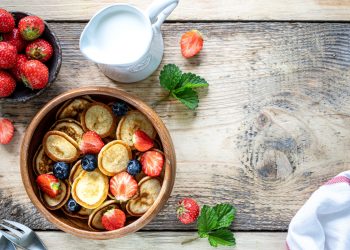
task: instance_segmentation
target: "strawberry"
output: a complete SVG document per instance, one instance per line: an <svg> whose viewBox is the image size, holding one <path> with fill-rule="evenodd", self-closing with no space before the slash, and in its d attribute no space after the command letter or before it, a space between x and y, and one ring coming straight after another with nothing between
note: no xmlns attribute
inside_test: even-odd
<svg viewBox="0 0 350 250"><path fill-rule="evenodd" d="M140 160L142 167L143 172L147 175L152 177L159 176L163 168L164 162L164 156L162 153L155 150L151 150L146 152L142 155Z"/></svg>
<svg viewBox="0 0 350 250"><path fill-rule="evenodd" d="M53 52L53 49L50 43L43 39L38 39L30 43L26 48L26 54L28 58L33 59L40 60L38 61L44 62L48 61L52 56Z"/></svg>
<svg viewBox="0 0 350 250"><path fill-rule="evenodd" d="M43 20L37 16L26 16L20 20L18 24L18 28L23 39L29 41L35 40L36 39L41 36L45 29L45 25Z"/></svg>
<svg viewBox="0 0 350 250"><path fill-rule="evenodd" d="M37 60L29 60L22 65L20 71L21 69L21 77L26 86L32 89L41 89L45 87L47 85L49 77L49 71L46 65L45 65L41 62Z"/></svg>
<svg viewBox="0 0 350 250"><path fill-rule="evenodd" d="M138 185L135 179L131 175L126 172L121 172L110 179L110 191L115 198L117 200L122 202L126 201L130 199L137 194L138 189Z"/></svg>
<svg viewBox="0 0 350 250"><path fill-rule="evenodd" d="M12 28L13 30L15 26L15 21L13 16L9 12L5 10L0 8L0 32L3 33L11 32Z"/></svg>
<svg viewBox="0 0 350 250"><path fill-rule="evenodd" d="M13 67L15 65L17 57L17 51L16 47L6 42L0 42L0 68L5 69L9 69Z"/></svg>
<svg viewBox="0 0 350 250"><path fill-rule="evenodd" d="M16 87L16 82L14 78L7 72L2 70L0 70L0 98L10 96L14 91Z"/></svg>
<svg viewBox="0 0 350 250"><path fill-rule="evenodd" d="M44 193L53 198L57 197L62 191L60 182L54 175L50 174L42 174L37 177L36 181L39 187Z"/></svg>
<svg viewBox="0 0 350 250"><path fill-rule="evenodd" d="M184 224L189 224L194 222L197 218L199 214L200 210L200 209L196 201L190 198L185 198L181 200L180 200L177 205L177 218Z"/></svg>
<svg viewBox="0 0 350 250"><path fill-rule="evenodd" d="M83 154L98 154L104 145L104 143L101 138L96 132L92 131L87 131L89 132L84 133L80 144L80 149Z"/></svg>
<svg viewBox="0 0 350 250"><path fill-rule="evenodd" d="M182 55L186 58L189 58L194 56L200 52L203 46L203 38L200 32L196 30L192 30L183 34L180 42Z"/></svg>
<svg viewBox="0 0 350 250"><path fill-rule="evenodd" d="M26 41L22 39L21 35L20 34L18 29L16 28L11 31L11 32L4 34L3 35L3 41L4 41L16 47L18 53L22 51L25 47L26 45Z"/></svg>
<svg viewBox="0 0 350 250"><path fill-rule="evenodd" d="M146 133L141 130L136 130L133 135L132 138L133 143L135 148L139 151L144 152L150 149L154 146L154 142L153 141Z"/></svg>
<svg viewBox="0 0 350 250"><path fill-rule="evenodd" d="M22 54L20 54L17 56L17 60L15 66L11 69L10 70L16 81L22 81L21 76L21 70L20 70L23 64L28 60L26 56Z"/></svg>
<svg viewBox="0 0 350 250"><path fill-rule="evenodd" d="M109 231L118 229L124 227L126 221L126 217L125 213L121 210L116 208L108 210L103 214L101 221L104 228Z"/></svg>
<svg viewBox="0 0 350 250"><path fill-rule="evenodd" d="M14 127L11 121L5 118L0 118L0 144L6 144L10 143L13 137L14 133Z"/></svg>

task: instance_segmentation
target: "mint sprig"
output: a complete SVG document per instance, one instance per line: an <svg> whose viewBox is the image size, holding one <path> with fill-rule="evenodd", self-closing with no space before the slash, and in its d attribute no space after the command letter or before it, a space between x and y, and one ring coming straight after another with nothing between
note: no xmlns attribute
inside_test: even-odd
<svg viewBox="0 0 350 250"><path fill-rule="evenodd" d="M197 92L195 89L205 87L209 85L206 80L192 73L182 73L178 66L174 64L166 64L160 73L159 80L162 87L169 91L169 95L175 98L192 110L196 109L198 106L199 100Z"/></svg>
<svg viewBox="0 0 350 250"><path fill-rule="evenodd" d="M200 238L207 238L211 246L216 247L219 245L232 246L236 244L234 236L229 227L234 219L236 210L232 205L228 204L218 204L213 207L210 207L206 205L202 207L200 215L197 221L198 234Z"/></svg>

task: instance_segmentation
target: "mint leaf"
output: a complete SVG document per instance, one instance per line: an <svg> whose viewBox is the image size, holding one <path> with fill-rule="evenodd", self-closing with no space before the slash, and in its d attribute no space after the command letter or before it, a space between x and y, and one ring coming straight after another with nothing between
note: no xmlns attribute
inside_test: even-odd
<svg viewBox="0 0 350 250"><path fill-rule="evenodd" d="M205 79L201 78L201 77L189 72L190 73L186 73L182 74L179 85L178 84L177 88L184 87L185 85L189 86L191 85L192 87L190 88L195 88L204 87L209 85L206 81Z"/></svg>
<svg viewBox="0 0 350 250"><path fill-rule="evenodd" d="M224 228L208 233L208 240L211 246L216 247L219 245L229 246L233 246L236 244L235 239L233 234L230 230L226 228Z"/></svg>
<svg viewBox="0 0 350 250"><path fill-rule="evenodd" d="M181 102L190 109L193 110L198 106L199 101L197 93L193 90L189 88L187 88L185 89L172 91L172 96L179 100Z"/></svg>
<svg viewBox="0 0 350 250"><path fill-rule="evenodd" d="M201 210L200 215L197 220L197 223L198 233L201 238L208 237L210 232L211 231L216 228L218 218L214 209L206 205L204 205Z"/></svg>
<svg viewBox="0 0 350 250"><path fill-rule="evenodd" d="M164 88L170 91L172 91L180 82L182 75L182 73L180 69L174 64L169 64L165 65L160 73L159 80L160 78L160 85Z"/></svg>
<svg viewBox="0 0 350 250"><path fill-rule="evenodd" d="M228 204L217 204L214 208L215 211L217 216L218 216L218 220L216 229L222 228L225 227L229 227L234 219L235 213L236 212L234 207L232 205Z"/></svg>

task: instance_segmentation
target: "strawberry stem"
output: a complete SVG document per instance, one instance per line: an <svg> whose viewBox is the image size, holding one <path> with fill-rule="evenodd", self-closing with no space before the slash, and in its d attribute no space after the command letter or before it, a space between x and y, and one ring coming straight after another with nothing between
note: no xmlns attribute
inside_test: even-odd
<svg viewBox="0 0 350 250"><path fill-rule="evenodd" d="M169 98L171 93L169 91L169 94L159 100L156 101L151 104L151 107L154 108L160 104L162 102L168 99Z"/></svg>
<svg viewBox="0 0 350 250"><path fill-rule="evenodd" d="M190 243L199 239L199 237L194 238L190 239L189 239L182 242L181 245L184 245Z"/></svg>

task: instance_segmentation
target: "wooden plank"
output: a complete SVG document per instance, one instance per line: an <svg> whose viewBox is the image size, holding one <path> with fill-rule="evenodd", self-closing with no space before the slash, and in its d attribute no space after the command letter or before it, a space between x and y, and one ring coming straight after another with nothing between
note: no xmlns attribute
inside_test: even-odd
<svg viewBox="0 0 350 250"><path fill-rule="evenodd" d="M180 0L179 6L170 17L170 20L329 20L346 21L350 20L350 0L299 0L291 1L269 0L219 0L215 1L207 0L196 1L186 0ZM133 4L145 10L154 0L125 0L121 1L109 0L92 0L88 1L84 0L59 0L49 0L45 1L39 0L33 0L29 1L25 0L3 0L1 6L7 9L12 10L24 11L36 14L48 20L88 20L100 9L108 5L120 2L125 2Z"/></svg>
<svg viewBox="0 0 350 250"><path fill-rule="evenodd" d="M81 239L65 233L57 232L38 232L39 235L49 249L57 250L64 249L75 249L79 250L94 249L129 249L136 250L155 249L153 250L162 249L174 250L181 249L196 249L209 250L213 249L208 243L207 239L199 239L188 244L181 245L182 242L197 237L196 233L192 232L139 232L120 239L109 240L101 241ZM286 233L259 233L237 232L235 235L237 244L234 250L279 250L285 248L285 243ZM229 249L226 247L219 247L216 249Z"/></svg>
<svg viewBox="0 0 350 250"><path fill-rule="evenodd" d="M163 31L165 39L165 51L163 63L176 63L185 71L197 73L208 80L210 87L200 93L200 106L195 112L190 111L173 99L157 105L156 110L169 128L174 142L178 161L175 185L171 198L162 211L145 230L183 230L194 229L194 225L185 226L176 221L175 204L183 196L193 196L202 204L212 204L220 202L234 203L238 211L237 218L233 226L234 230L286 230L291 218L314 190L326 180L349 167L346 163L350 160L350 82L350 25L343 23L198 23L174 24L165 24ZM89 85L98 86L114 86L135 94L150 104L166 95L158 83L159 70L146 80L135 84L125 84L115 83L102 75L95 64L84 59L78 48L78 39L84 24L66 23L52 23L60 38L63 48L63 65L57 81L39 98L25 104L12 104L1 101L0 114L15 119L16 134L11 145L0 147L1 162L0 167L0 217L18 220L38 229L48 229L53 228L31 205L20 182L18 161L19 143L26 126L41 106L58 94L68 89ZM178 44L180 33L191 28L197 28L203 32L205 39L204 49L198 57L188 60L182 58Z"/></svg>

